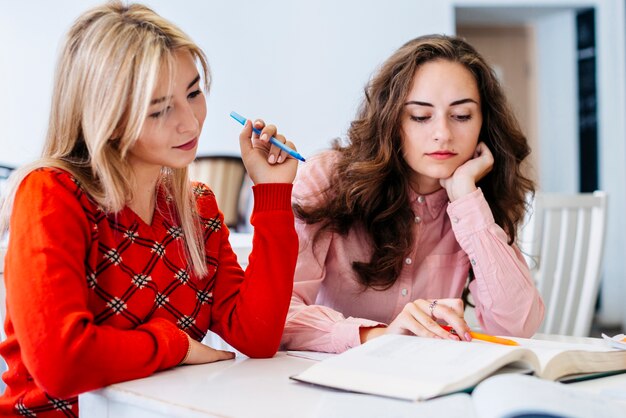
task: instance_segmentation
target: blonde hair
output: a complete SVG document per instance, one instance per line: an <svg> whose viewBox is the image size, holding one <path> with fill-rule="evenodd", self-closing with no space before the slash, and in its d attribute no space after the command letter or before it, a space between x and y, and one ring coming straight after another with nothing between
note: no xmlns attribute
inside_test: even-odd
<svg viewBox="0 0 626 418"><path fill-rule="evenodd" d="M209 66L203 51L182 31L147 7L139 4L126 5L119 1L112 1L86 12L78 18L68 33L57 65L47 137L41 159L16 171L11 179L7 196L0 210L0 235L8 230L10 214L17 187L27 174L39 167L57 167L68 171L77 178L88 195L108 213L120 212L132 198L134 178L125 156L140 134L160 71L166 67L173 74L175 51L188 50L201 67L206 92L210 84ZM163 168L160 183L172 197L185 238L187 255L195 272L201 276L207 273L202 235L196 212L194 199L186 168L181 169Z"/></svg>

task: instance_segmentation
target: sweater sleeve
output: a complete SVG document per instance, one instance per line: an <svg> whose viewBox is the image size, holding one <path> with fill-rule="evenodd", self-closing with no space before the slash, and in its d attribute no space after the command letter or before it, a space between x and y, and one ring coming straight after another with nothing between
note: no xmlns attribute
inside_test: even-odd
<svg viewBox="0 0 626 418"><path fill-rule="evenodd" d="M481 325L487 332L500 335L510 335L524 337L531 337L541 324L544 314L543 302L532 280L529 269L520 251L517 246L508 244L508 237L502 228L495 223L490 209L480 189L450 204L447 210L451 220L454 233L462 249L467 253L476 278L469 286L476 308L476 316Z"/></svg>
<svg viewBox="0 0 626 418"><path fill-rule="evenodd" d="M332 242L332 233L324 232L317 241L313 242L320 225L309 225L300 219L296 219L296 227L300 247L294 281L294 288L282 342L283 347L287 349L316 351L338 353L360 344L360 327L374 327L382 324L377 322L361 318L346 317L341 313L329 307L316 304L317 295L326 276L325 261ZM313 159L299 171L294 186L293 203L305 205L319 203L328 187L329 177L334 162L333 153L323 153Z"/></svg>
<svg viewBox="0 0 626 418"><path fill-rule="evenodd" d="M283 331L293 285L293 279L298 247L293 214L290 203L291 199L292 184L260 184L253 187L254 199L254 207L251 220L254 230L252 248L247 269L243 271L237 262L237 258L228 241L228 229L223 232L220 245L219 261L213 294L214 298L211 329L222 337L227 342L242 353L251 357L271 357L278 351L281 336Z"/></svg>
<svg viewBox="0 0 626 418"><path fill-rule="evenodd" d="M174 366L182 360L188 348L188 339L174 324L162 319L152 319L131 330L95 325L93 314L88 308L85 262L91 233L87 215L79 199L80 189L69 179L65 185L49 170L37 170L26 177L16 193L10 227L10 237L5 270L8 318L12 323L23 361L38 385L51 396L63 398L118 382L147 376L156 371Z"/></svg>

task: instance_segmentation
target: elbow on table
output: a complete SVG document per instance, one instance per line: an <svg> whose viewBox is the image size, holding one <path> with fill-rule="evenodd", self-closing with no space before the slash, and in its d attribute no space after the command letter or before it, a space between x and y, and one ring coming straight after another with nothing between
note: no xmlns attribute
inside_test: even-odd
<svg viewBox="0 0 626 418"><path fill-rule="evenodd" d="M539 322L539 325L530 327L520 327L519 329L515 329L509 332L508 335L509 335L522 338L530 338L535 334L538 329L540 324Z"/></svg>
<svg viewBox="0 0 626 418"><path fill-rule="evenodd" d="M50 396L56 398L64 399L76 396L80 393L86 391L84 383L81 378L73 373L68 373L68 370L58 367L52 367L46 369L42 368L32 373L34 379L39 387ZM88 373L88 371L83 369L84 373Z"/></svg>
<svg viewBox="0 0 626 418"><path fill-rule="evenodd" d="M539 329L543 323L544 315L544 304L540 299L537 303L533 304L523 321L519 321L512 326L509 330L509 335L525 338L531 338Z"/></svg>
<svg viewBox="0 0 626 418"><path fill-rule="evenodd" d="M490 323L486 322L482 325L482 329L487 333L491 335L502 336L506 336L524 338L529 338L533 336L536 331L537 327L531 327L526 324L518 323L520 324L512 324L502 325L498 323Z"/></svg>
<svg viewBox="0 0 626 418"><path fill-rule="evenodd" d="M479 321L483 329L490 334L526 338L532 337L539 329L543 321L544 315L544 306L543 301L539 300L535 303L522 310L518 310L514 315L509 312L496 314L492 311L490 315L481 315Z"/></svg>
<svg viewBox="0 0 626 418"><path fill-rule="evenodd" d="M255 332L250 334L246 337L240 339L239 343L233 346L243 354L251 358L272 358L277 352L279 350L282 333L282 327L280 333L277 333L275 329L274 330L265 328L265 332L259 329Z"/></svg>
<svg viewBox="0 0 626 418"><path fill-rule="evenodd" d="M28 368L31 374L38 386L50 396L63 399L75 396L82 392L95 389L104 386L106 383L98 384L99 378L93 374L93 367L90 367L79 359L66 353L62 353L57 356L46 356L46 358L39 358Z"/></svg>
<svg viewBox="0 0 626 418"><path fill-rule="evenodd" d="M73 387L72 383L62 378L60 379L48 379L44 382L39 381L39 385L44 392L49 396L54 398L63 399L67 399L78 395L83 391L79 391L74 387Z"/></svg>
<svg viewBox="0 0 626 418"><path fill-rule="evenodd" d="M270 358L274 356L277 352L279 348L279 342L265 342L247 348L247 350L241 352L251 358Z"/></svg>
<svg viewBox="0 0 626 418"><path fill-rule="evenodd" d="M528 335L525 335L525 337L529 338L537 332L543 323L545 314L545 307L543 302L540 298L537 303L532 308L533 312L527 316L527 321L528 323L526 328Z"/></svg>

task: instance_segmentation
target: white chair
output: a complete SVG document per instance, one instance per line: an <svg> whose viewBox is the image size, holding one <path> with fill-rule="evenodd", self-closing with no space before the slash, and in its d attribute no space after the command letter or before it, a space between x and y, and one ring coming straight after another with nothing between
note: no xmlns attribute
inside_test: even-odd
<svg viewBox="0 0 626 418"><path fill-rule="evenodd" d="M526 258L538 289L543 298L546 308L546 314L540 332L584 337L589 335L598 293L606 227L607 196L605 192L597 191L593 193L569 194L545 193L537 192L520 233L519 245Z"/></svg>

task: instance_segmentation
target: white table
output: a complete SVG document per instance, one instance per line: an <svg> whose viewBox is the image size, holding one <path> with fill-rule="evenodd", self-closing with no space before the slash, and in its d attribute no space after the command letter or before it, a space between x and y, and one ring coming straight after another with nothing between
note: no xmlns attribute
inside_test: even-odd
<svg viewBox="0 0 626 418"><path fill-rule="evenodd" d="M251 359L243 357L228 361L204 365L180 367L142 379L112 385L103 389L84 394L79 397L81 416L100 418L187 417L197 418L216 417L273 417L314 417L320 404L328 394L350 397L351 394L296 382L288 378L314 364L313 360L294 357L281 352L271 359ZM626 386L626 374L622 374L570 384L595 393L615 388L623 391ZM539 335L541 339L563 340L569 342L581 342L580 338ZM597 339L583 339L587 342L602 343ZM394 402L407 404L399 400Z"/></svg>
<svg viewBox="0 0 626 418"><path fill-rule="evenodd" d="M148 378L115 384L100 390L80 395L79 406L81 416L97 418L191 417L304 417L310 416L321 396L329 390L292 381L288 378L314 364L312 360L293 357L282 352L270 359L254 359L244 358L204 365L184 366L158 373Z"/></svg>

